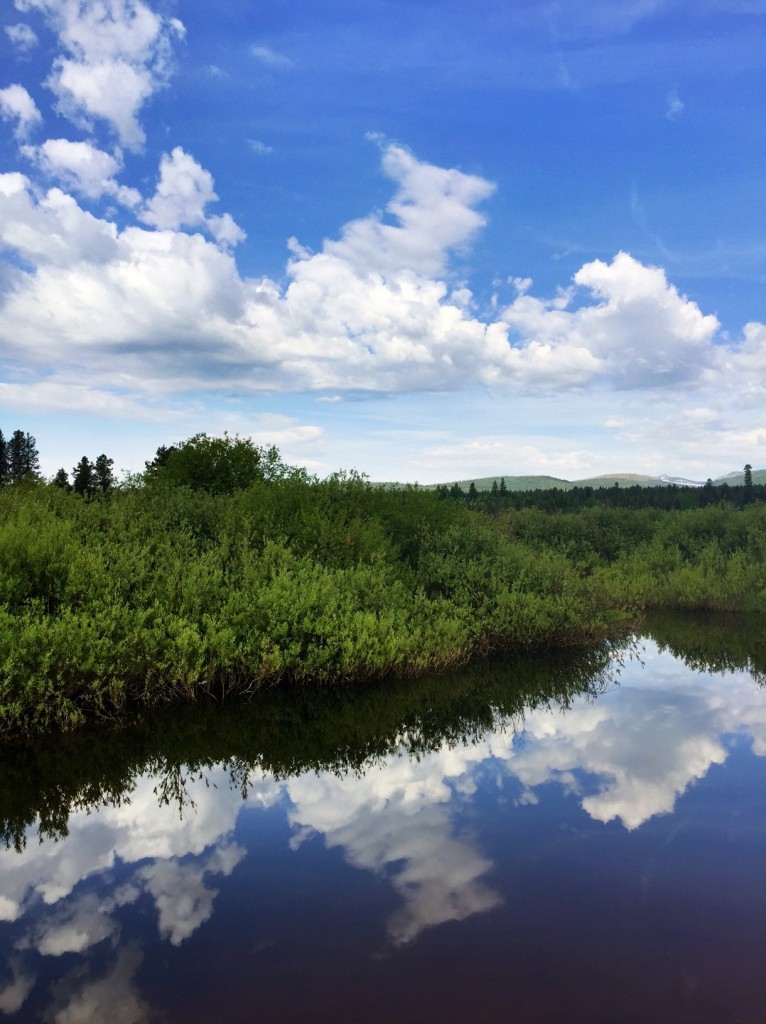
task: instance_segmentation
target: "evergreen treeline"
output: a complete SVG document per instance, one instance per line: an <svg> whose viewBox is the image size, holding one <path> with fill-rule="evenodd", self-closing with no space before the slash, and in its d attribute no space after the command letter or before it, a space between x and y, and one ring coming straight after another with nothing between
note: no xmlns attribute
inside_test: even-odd
<svg viewBox="0 0 766 1024"><path fill-rule="evenodd" d="M441 500L435 492L416 488L384 491L355 474L337 474L321 482L283 464L277 451L242 439L201 435L159 451L142 476L125 485L79 492L50 484L0 488L0 735L68 728L91 716L114 719L131 706L247 690L284 680L314 683L420 673L455 665L493 650L538 649L589 644L653 607L766 610L766 505L756 500L741 508L726 504L688 510L593 508L553 515L535 508L486 511L467 502Z"/></svg>
<svg viewBox="0 0 766 1024"><path fill-rule="evenodd" d="M724 502L740 507L755 500L766 501L766 484L754 484L746 466L744 485L714 484L710 479L701 487L681 486L674 484L659 486L638 485L605 487L577 486L565 489L557 487L524 491L509 491L502 480L488 491L478 491L472 482L466 492L458 484L442 485L436 489L440 498L463 500L492 512L513 509L535 508L550 512L571 512L588 508L600 508L682 510L706 507Z"/></svg>

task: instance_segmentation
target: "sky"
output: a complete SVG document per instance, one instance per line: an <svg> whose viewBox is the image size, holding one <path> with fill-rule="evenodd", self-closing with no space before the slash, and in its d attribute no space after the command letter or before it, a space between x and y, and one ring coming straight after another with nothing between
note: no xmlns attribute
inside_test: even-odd
<svg viewBox="0 0 766 1024"><path fill-rule="evenodd" d="M572 479L615 472L667 474L702 480L751 465L766 468L766 60L766 0L371 0L261 0L3 0L0 4L0 429L34 433L46 475L105 451L120 470L140 471L159 445L226 431L278 446L285 460L321 476L352 467L377 479L429 483L489 475L545 474Z"/></svg>

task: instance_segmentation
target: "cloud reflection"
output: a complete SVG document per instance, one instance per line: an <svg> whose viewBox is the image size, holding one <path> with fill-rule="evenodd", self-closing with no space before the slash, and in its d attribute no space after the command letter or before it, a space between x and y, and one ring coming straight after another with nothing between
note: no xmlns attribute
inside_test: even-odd
<svg viewBox="0 0 766 1024"><path fill-rule="evenodd" d="M534 813L547 800L545 787L558 786L595 822L615 821L633 831L655 816L673 812L681 796L715 766L726 762L731 734L748 737L755 755L766 756L766 694L746 672L715 675L692 672L648 643L642 661L625 665L619 687L597 698L579 696L567 709L540 707L526 713L521 735L500 730L471 746L445 746L415 758L392 753L362 775L307 772L284 781L256 771L249 776L246 802L222 765L184 781L182 814L164 799L178 781L142 776L123 805L71 815L68 836L57 844L27 845L20 853L6 852L0 881L0 917L17 936L0 985L0 1013L19 1013L36 984L36 956L52 961L78 953L85 964L54 984L48 1017L58 1023L102 1019L129 1024L148 1016L134 979L142 956L124 933L121 910L143 899L153 901L158 938L178 948L211 918L219 888L247 855L236 824L243 805L253 811L283 803L291 834L289 848L296 857L308 836L321 836L327 849L339 849L348 865L386 879L400 902L384 922L387 949L402 949L432 928L493 910L504 900L492 883L493 862L460 824L461 816L486 781L487 768L515 789L507 815ZM111 965L94 977L95 948ZM98 877L98 896L91 885L77 886Z"/></svg>

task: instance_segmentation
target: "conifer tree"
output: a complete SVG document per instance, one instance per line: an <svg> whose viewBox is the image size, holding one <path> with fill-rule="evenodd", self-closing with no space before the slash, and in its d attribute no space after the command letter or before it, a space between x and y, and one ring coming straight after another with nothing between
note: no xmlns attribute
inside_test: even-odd
<svg viewBox="0 0 766 1024"><path fill-rule="evenodd" d="M8 466L7 475L10 481L16 483L24 479L30 478L34 479L39 476L39 457L34 436L19 430L15 430L7 444L6 450Z"/></svg>
<svg viewBox="0 0 766 1024"><path fill-rule="evenodd" d="M80 461L73 469L73 488L75 493L79 494L85 498L89 498L94 494L97 487L97 479L95 469L93 465L87 457L83 456Z"/></svg>
<svg viewBox="0 0 766 1024"><path fill-rule="evenodd" d="M68 475L64 468L60 468L57 472L52 481L53 485L69 491L71 488Z"/></svg>
<svg viewBox="0 0 766 1024"><path fill-rule="evenodd" d="M7 444L1 429L0 432L0 486L2 486L6 481L8 475Z"/></svg>
<svg viewBox="0 0 766 1024"><path fill-rule="evenodd" d="M749 463L744 466L744 482L743 503L747 504L753 501L753 490L752 467Z"/></svg>
<svg viewBox="0 0 766 1024"><path fill-rule="evenodd" d="M97 458L94 466L97 486L105 493L111 490L114 485L114 477L112 469L115 460L108 458L105 454L101 454Z"/></svg>

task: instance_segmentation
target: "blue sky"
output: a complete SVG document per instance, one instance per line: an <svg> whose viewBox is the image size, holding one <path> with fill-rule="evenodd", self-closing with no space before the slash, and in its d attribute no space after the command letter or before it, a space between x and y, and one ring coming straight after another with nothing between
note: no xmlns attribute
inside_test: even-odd
<svg viewBox="0 0 766 1024"><path fill-rule="evenodd" d="M286 459L321 474L352 466L377 479L437 481L494 473L546 473L572 478L618 470L705 477L766 461L766 260L764 166L766 159L765 0L599 0L499 3L308 0L254 3L243 0L7 0L0 9L0 428L34 432L47 474L105 450L122 469L139 469L160 443L227 430L279 445Z"/></svg>

